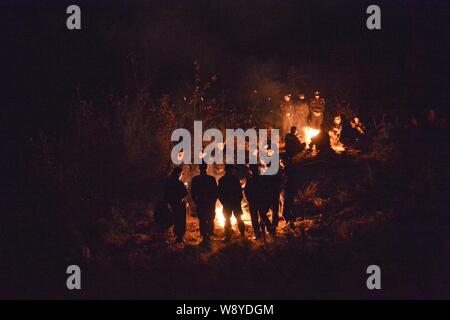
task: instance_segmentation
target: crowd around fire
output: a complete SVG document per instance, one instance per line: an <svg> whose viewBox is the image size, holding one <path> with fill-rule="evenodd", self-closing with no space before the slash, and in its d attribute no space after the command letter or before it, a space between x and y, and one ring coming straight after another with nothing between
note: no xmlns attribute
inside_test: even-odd
<svg viewBox="0 0 450 320"><path fill-rule="evenodd" d="M215 238L215 227L224 229L226 242L232 238L233 230L232 226L236 226L241 236L246 238L245 224L251 224L253 231L253 240L266 239L267 234L273 239L279 233L292 231L300 214L294 210L295 198L299 192L298 167L310 161L317 163L319 169L325 164L333 161L342 154L346 156L367 152L370 143L366 128L358 116L337 114L329 126L324 125L324 116L326 109L326 102L319 91L315 91L308 102L303 92L295 96L288 94L283 97L278 111L279 121L274 121L274 127L280 128L281 140L279 144L280 158L280 171L274 175L263 175L265 163L238 165L229 164L221 165L215 164L185 165L174 168L167 181L163 199L156 208L154 219L167 227L173 225L173 231L177 242L183 242L186 229L186 216L191 215L198 217L200 233L203 242L207 243ZM412 138L419 142L417 131L423 131L422 138L427 140L429 136L444 132L447 125L444 117L436 115L436 111L429 110L423 121L414 116L410 117L404 125L404 132L398 132L399 136L405 135L406 146ZM269 141L265 148L270 149Z"/></svg>
<svg viewBox="0 0 450 320"><path fill-rule="evenodd" d="M241 165L226 164L222 165L201 163L198 167L199 171L192 165L175 167L167 179L163 199L155 209L155 220L162 225L169 226L173 225L173 231L177 242L183 242L186 229L186 217L194 206L198 218L201 237L204 242L213 241L215 223L225 231L225 240L230 240L232 236L232 225L236 225L241 236L245 237L245 221L251 221L255 240L266 238L267 233L275 239L280 219L279 212L286 224L281 230L292 229L297 217L293 209L295 197L298 191L298 185L296 181L296 163L306 158L314 158L321 161L344 151L345 147L341 140L342 131L348 137L344 139L349 145L359 140L363 140L364 128L358 117L348 120L340 116L335 117L332 130L328 132L322 129L326 104L319 91L315 91L309 103L303 94L294 97L290 94L284 96L279 112L281 121L278 125L284 138L280 143L280 171L274 175L265 175L261 174L265 167L264 163ZM251 218L244 221L244 216ZM268 142L267 148L271 149Z"/></svg>

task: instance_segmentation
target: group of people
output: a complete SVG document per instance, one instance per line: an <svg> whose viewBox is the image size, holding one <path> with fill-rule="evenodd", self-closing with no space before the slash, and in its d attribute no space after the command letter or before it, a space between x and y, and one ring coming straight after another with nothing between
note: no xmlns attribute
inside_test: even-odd
<svg viewBox="0 0 450 320"><path fill-rule="evenodd" d="M225 164L225 174L216 182L215 178L207 173L207 164L203 163L199 165L200 174L192 178L190 194L196 209L196 213L199 220L199 228L203 241L208 242L214 239L214 226L216 202L218 199L223 207L223 214L225 221L224 228L226 240L230 239L232 235L231 218L235 217L240 235L245 238L245 226L242 218L243 213L241 204L244 196L247 200L255 239L260 239L268 234L275 236L279 220L279 213L280 195L284 185L284 198L283 217L291 227L294 220L292 209L295 193L295 179L292 166L286 166L284 175L279 173L275 175L260 175L260 165L250 165L244 189L236 174L234 165ZM183 242L186 226L186 206L188 191L185 185L181 180L183 170L179 167L175 167L166 183L164 201L168 206L173 219L174 231L177 242ZM272 212L270 220L269 212Z"/></svg>
<svg viewBox="0 0 450 320"><path fill-rule="evenodd" d="M281 104L281 111L283 122L282 127L284 135L289 134L291 126L292 127L302 128L307 126L316 129L320 129L322 125L325 111L325 101L321 96L319 91L315 91L312 99L308 102L306 99L304 94L299 94L296 100L291 94L283 96L285 97Z"/></svg>
<svg viewBox="0 0 450 320"><path fill-rule="evenodd" d="M216 182L215 178L207 173L208 164L203 163L199 165L200 174L192 178L190 191L190 195L195 207L202 239L207 242L214 238L214 226L216 203L218 199L223 207L223 214L225 221L224 228L226 239L230 239L232 235L231 218L235 217L238 229L243 238L245 234L245 226L242 219L243 213L241 205L244 195L247 201L255 240L264 237L268 234L275 237L279 220L280 194L283 194L283 208L282 215L288 226L292 226L294 220L293 207L296 190L295 167L292 162L292 157L304 148L298 139L296 129L308 126L313 128L320 129L322 124L325 107L325 102L317 90L312 98L308 103L304 94L300 94L295 102L291 95L285 96L281 108L283 119L283 131L285 135L286 151L285 166L282 173L274 175L261 175L259 165L249 165L244 189L242 188L240 180L237 176L233 165L225 164L225 174ZM173 230L178 242L182 242L186 231L186 204L189 193L185 185L181 180L183 170L179 167L175 167L168 179L165 189L163 202L168 208L172 217Z"/></svg>

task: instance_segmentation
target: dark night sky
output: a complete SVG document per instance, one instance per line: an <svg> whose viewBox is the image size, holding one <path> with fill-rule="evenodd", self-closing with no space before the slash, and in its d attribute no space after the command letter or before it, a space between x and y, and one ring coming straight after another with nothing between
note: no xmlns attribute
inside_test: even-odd
<svg viewBox="0 0 450 320"><path fill-rule="evenodd" d="M46 1L3 1L1 5L4 40L3 52L6 71L3 75L7 97L4 111L10 125L23 127L24 133L31 134L41 127L50 127L63 116L63 107L78 96L89 98L110 93L127 94L134 85L133 69L140 84L150 84L150 90L157 96L164 92L179 92L192 78L194 60L198 59L205 74L219 74L220 85L230 97L230 103L245 103L241 96L257 84L260 73L283 85L283 77L291 66L305 70L308 91L319 87L328 96L341 92L348 92L355 102L369 105L384 104L388 101L402 104L407 108L443 108L448 102L447 77L448 21L449 5L444 1L376 1L382 8L382 31L368 31L365 26L366 15L365 8L374 1L252 1L118 1ZM70 4L78 4L82 10L82 31L68 31L65 27L65 8ZM136 62L133 68L129 57L134 57Z"/></svg>

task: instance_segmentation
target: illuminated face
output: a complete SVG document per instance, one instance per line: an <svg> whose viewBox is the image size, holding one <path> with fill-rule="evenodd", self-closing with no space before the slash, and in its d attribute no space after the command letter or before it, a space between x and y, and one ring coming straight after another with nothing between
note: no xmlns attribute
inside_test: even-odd
<svg viewBox="0 0 450 320"><path fill-rule="evenodd" d="M290 101L290 96L289 95L285 95L284 98L285 101L288 102Z"/></svg>
<svg viewBox="0 0 450 320"><path fill-rule="evenodd" d="M319 99L320 97L320 95L315 95L315 99Z"/></svg>
<svg viewBox="0 0 450 320"><path fill-rule="evenodd" d="M302 94L298 97L302 100L306 99L305 98L304 94Z"/></svg>

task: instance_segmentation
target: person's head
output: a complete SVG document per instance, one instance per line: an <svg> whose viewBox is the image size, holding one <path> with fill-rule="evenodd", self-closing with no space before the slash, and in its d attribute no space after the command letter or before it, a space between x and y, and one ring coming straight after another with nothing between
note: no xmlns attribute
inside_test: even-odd
<svg viewBox="0 0 450 320"><path fill-rule="evenodd" d="M206 174L207 169L208 165L206 163L202 162L199 166L200 172L202 174Z"/></svg>
<svg viewBox="0 0 450 320"><path fill-rule="evenodd" d="M300 100L305 100L305 95L304 94L300 94L299 97Z"/></svg>
<svg viewBox="0 0 450 320"><path fill-rule="evenodd" d="M290 129L290 133L295 135L297 131L296 127L294 126L293 125Z"/></svg>
<svg viewBox="0 0 450 320"><path fill-rule="evenodd" d="M315 99L319 99L320 97L320 92L319 91L315 91L314 95Z"/></svg>
<svg viewBox="0 0 450 320"><path fill-rule="evenodd" d="M284 96L284 100L285 102L289 102L291 98L291 95L289 94Z"/></svg>
<svg viewBox="0 0 450 320"><path fill-rule="evenodd" d="M175 167L172 171L170 175L171 178L176 179L181 179L182 169L181 167Z"/></svg>

